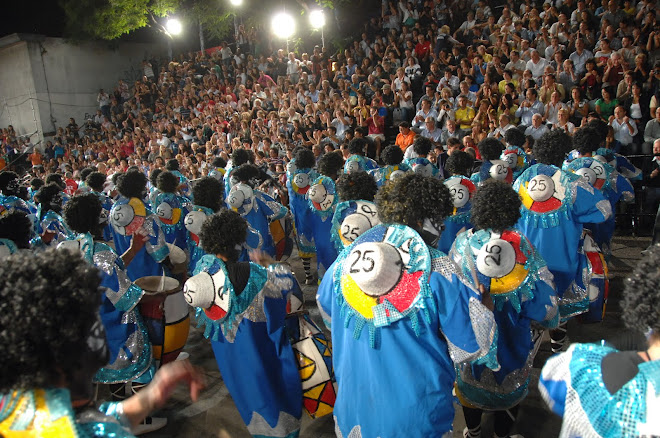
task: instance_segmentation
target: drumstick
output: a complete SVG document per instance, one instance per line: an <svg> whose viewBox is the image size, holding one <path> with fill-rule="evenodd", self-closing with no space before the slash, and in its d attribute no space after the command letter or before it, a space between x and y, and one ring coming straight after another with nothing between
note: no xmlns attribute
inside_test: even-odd
<svg viewBox="0 0 660 438"><path fill-rule="evenodd" d="M160 281L160 283L158 288L158 292L160 292L164 291L165 281L165 277L166 279L164 268L163 271Z"/></svg>

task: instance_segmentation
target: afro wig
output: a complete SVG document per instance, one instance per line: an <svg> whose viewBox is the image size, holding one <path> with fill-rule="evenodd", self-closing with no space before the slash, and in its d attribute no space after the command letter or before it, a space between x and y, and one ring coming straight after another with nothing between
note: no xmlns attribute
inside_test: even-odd
<svg viewBox="0 0 660 438"><path fill-rule="evenodd" d="M231 173L231 177L239 182L248 184L254 187L258 183L261 173L258 167L253 164L246 163L234 169Z"/></svg>
<svg viewBox="0 0 660 438"><path fill-rule="evenodd" d="M501 232L506 229L513 227L521 215L520 210L521 202L518 193L513 189L511 185L503 181L489 179L478 188L473 197L471 212L471 221L477 229L491 229L497 232Z"/></svg>
<svg viewBox="0 0 660 438"><path fill-rule="evenodd" d="M152 187L157 187L157 183L159 175L165 170L158 168L157 168L153 170L152 170L149 177L149 182L151 183Z"/></svg>
<svg viewBox="0 0 660 438"><path fill-rule="evenodd" d="M103 292L100 286L101 276L96 268L82 259L81 254L63 250L50 249L40 253L16 254L5 259L0 266L0 300L3 304L3 310L0 314L0 347L4 353L0 357L0 368L11 371L0 374L0 393L9 393L14 390L25 390L58 386L64 381L73 382L81 364L81 358L89 349L87 342L92 327L98 321L97 314Z"/></svg>
<svg viewBox="0 0 660 438"><path fill-rule="evenodd" d="M237 261L241 251L241 246L244 242L247 234L247 222L237 212L225 209L207 218L203 225L199 236L201 244L203 250L209 254L226 256L230 261Z"/></svg>
<svg viewBox="0 0 660 438"><path fill-rule="evenodd" d="M242 148L234 150L231 156L232 167L237 167L243 164L253 162L254 160L253 156L250 151Z"/></svg>
<svg viewBox="0 0 660 438"><path fill-rule="evenodd" d="M524 133L520 129L516 128L511 128L506 131L504 138L506 143L511 146L516 146L522 148L526 140Z"/></svg>
<svg viewBox="0 0 660 438"><path fill-rule="evenodd" d="M196 182L192 189L193 200L196 205L208 208L217 213L222 208L223 204L224 186L223 182L212 177L204 177Z"/></svg>
<svg viewBox="0 0 660 438"><path fill-rule="evenodd" d="M404 157L404 152L398 147L400 146L392 145L385 148L384 149L381 155L381 158L385 166L386 165L395 165L399 164L403 161Z"/></svg>
<svg viewBox="0 0 660 438"><path fill-rule="evenodd" d="M363 171L358 171L347 174L342 174L336 182L336 190L341 201L360 200L373 201L378 190L378 186L373 176Z"/></svg>
<svg viewBox="0 0 660 438"><path fill-rule="evenodd" d="M6 196L14 196L13 191L10 187L13 186L17 186L19 181L19 175L12 171L5 171L0 173L0 191Z"/></svg>
<svg viewBox="0 0 660 438"><path fill-rule="evenodd" d="M37 191L37 190L45 185L45 183L43 179L34 177L30 181L30 185L33 191Z"/></svg>
<svg viewBox="0 0 660 438"><path fill-rule="evenodd" d="M166 193L175 193L179 185L179 179L176 175L169 171L164 171L158 176L157 181L157 187L161 192Z"/></svg>
<svg viewBox="0 0 660 438"><path fill-rule="evenodd" d="M221 157L215 157L212 162L212 166L216 168L225 168L227 164L227 161Z"/></svg>
<svg viewBox="0 0 660 438"><path fill-rule="evenodd" d="M137 198L142 199L146 191L147 177L142 172L136 171L128 171L119 177L118 177L116 185L118 192L123 196L127 198Z"/></svg>
<svg viewBox="0 0 660 438"><path fill-rule="evenodd" d="M600 140L599 143L601 144L605 142L608 134L609 127L608 123L603 120L599 118L598 119L594 119L587 123L586 127L594 128L599 135ZM593 149L595 150L598 149L599 145Z"/></svg>
<svg viewBox="0 0 660 438"><path fill-rule="evenodd" d="M461 151L454 151L447 159L445 165L446 169L453 175L457 175L469 177L474 164L474 160L471 155L465 152Z"/></svg>
<svg viewBox="0 0 660 438"><path fill-rule="evenodd" d="M588 125L578 130L577 130L573 136L573 145L578 151L580 155L585 156L590 154L599 148L601 140L601 135L596 129Z"/></svg>
<svg viewBox="0 0 660 438"><path fill-rule="evenodd" d="M499 159L502 153L505 148L503 143L497 139L493 137L488 137L478 143L478 149L481 156L483 160L491 161Z"/></svg>
<svg viewBox="0 0 660 438"><path fill-rule="evenodd" d="M533 151L534 157L539 163L561 167L568 153L572 148L572 139L564 130L557 129L548 132L542 135L535 143L533 147Z"/></svg>
<svg viewBox="0 0 660 438"><path fill-rule="evenodd" d="M625 325L646 334L650 328L655 338L660 341L660 245L655 245L648 256L642 258L630 277L625 282L625 289L622 295L622 318Z"/></svg>
<svg viewBox="0 0 660 438"><path fill-rule="evenodd" d="M40 219L50 210L51 210L59 214L62 210L62 189L57 183L49 183L42 187L35 195L35 200L41 207L41 215Z"/></svg>
<svg viewBox="0 0 660 438"><path fill-rule="evenodd" d="M86 181L87 176L93 172L97 171L96 167L90 166L88 167L86 167L80 171L80 180L82 181Z"/></svg>
<svg viewBox="0 0 660 438"><path fill-rule="evenodd" d="M298 169L310 169L315 167L316 161L314 154L311 150L303 147L295 149L294 154L295 164Z"/></svg>
<svg viewBox="0 0 660 438"><path fill-rule="evenodd" d="M8 239L14 242L18 248L25 249L30 249L30 240L32 236L33 226L32 222L28 216L22 211L13 211L0 217L0 238Z"/></svg>
<svg viewBox="0 0 660 438"><path fill-rule="evenodd" d="M66 189L66 185L62 178L62 175L55 173L51 173L46 176L45 183L46 185L49 184L53 183L57 184L61 187L62 191Z"/></svg>
<svg viewBox="0 0 660 438"><path fill-rule="evenodd" d="M377 208L380 219L385 223L396 223L406 225L416 229L427 219L440 223L449 215L453 207L451 195L448 188L437 178L422 176L414 173L410 173L400 178L388 181L380 190L376 197Z"/></svg>
<svg viewBox="0 0 660 438"><path fill-rule="evenodd" d="M100 172L91 172L85 179L86 184L93 190L97 192L102 192L106 181L106 175Z"/></svg>
<svg viewBox="0 0 660 438"><path fill-rule="evenodd" d="M102 211L102 205L98 196L92 193L74 196L65 204L63 215L66 223L70 229L78 233L90 233L96 237L103 225L98 222Z"/></svg>
<svg viewBox="0 0 660 438"><path fill-rule="evenodd" d="M178 171L179 169L179 164L178 160L173 158L168 160L165 167L167 171Z"/></svg>
<svg viewBox="0 0 660 438"><path fill-rule="evenodd" d="M318 166L318 170L320 174L336 179L338 172L343 168L344 162L341 152L335 151L323 155L319 161Z"/></svg>
<svg viewBox="0 0 660 438"><path fill-rule="evenodd" d="M433 145L429 139L421 136L417 136L414 141L412 146L414 151L417 155L421 157L425 157L429 154L433 147Z"/></svg>
<svg viewBox="0 0 660 438"><path fill-rule="evenodd" d="M364 155L366 150L367 144L366 140L363 138L354 138L349 142L348 147L349 154Z"/></svg>

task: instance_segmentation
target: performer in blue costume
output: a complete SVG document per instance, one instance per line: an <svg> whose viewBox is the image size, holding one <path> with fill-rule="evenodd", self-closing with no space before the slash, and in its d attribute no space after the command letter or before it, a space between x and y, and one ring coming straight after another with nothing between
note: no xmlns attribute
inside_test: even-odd
<svg viewBox="0 0 660 438"><path fill-rule="evenodd" d="M130 430L140 424L150 411L162 407L178 382L189 382L194 401L203 385L201 375L186 361L168 364L157 373L151 384L134 396L120 403L103 403L98 410L92 404L93 389L92 378L99 367L107 363L108 354L103 328L97 312L102 292L99 271L84 260L79 253L50 249L38 254L20 254L9 257L0 264L0 297L4 307L0 319L0 368L13 371L0 375L0 434L7 437L20 436L49 438L134 437ZM73 403L79 407L74 411Z"/></svg>
<svg viewBox="0 0 660 438"><path fill-rule="evenodd" d="M373 201L378 190L378 186L370 173L362 172L355 172L341 175L336 182L337 193L341 202L336 207L332 220L331 239L338 253L351 244L363 233L374 226L380 224L376 206ZM388 153L387 147L383 154Z"/></svg>
<svg viewBox="0 0 660 438"><path fill-rule="evenodd" d="M45 183L43 179L37 177L30 179L30 187L28 187L28 198L30 202L34 203L34 196L36 193Z"/></svg>
<svg viewBox="0 0 660 438"><path fill-rule="evenodd" d="M170 159L166 164L166 170L171 172L178 178L179 182L178 190L184 197L189 197L191 193L191 186L188 178L183 175L179 170L179 163L177 159Z"/></svg>
<svg viewBox="0 0 660 438"><path fill-rule="evenodd" d="M302 261L306 279L306 284L314 284L315 280L311 270L311 258L316 252L311 225L311 218L312 212L306 198L306 194L311 184L319 175L313 168L315 165L315 158L313 152L307 148L295 148L293 158L287 165L287 187L289 198L289 205L294 220L296 239L299 255Z"/></svg>
<svg viewBox="0 0 660 438"><path fill-rule="evenodd" d="M560 169L566 155L572 148L572 138L560 130L554 130L543 135L534 145L533 151L537 163L529 168L515 181L514 188L522 198L521 217L516 226L526 236L548 264L548 268L553 275L559 299L560 318L564 321L587 310L589 301L585 286L588 282L588 278L584 278L588 273L579 271L579 254L578 247L582 234L583 224L603 222L612 215L611 206L601 193L595 190L583 178ZM554 349L560 349L563 344L565 336L565 323L552 334Z"/></svg>
<svg viewBox="0 0 660 438"><path fill-rule="evenodd" d="M228 196L231 189L236 181L231 177L232 171L244 164L254 164L254 155L252 151L246 149L240 148L233 151L231 158L231 165L226 171L224 175L224 182L225 198Z"/></svg>
<svg viewBox="0 0 660 438"><path fill-rule="evenodd" d="M513 183L513 173L506 162L500 159L501 155L505 148L503 143L494 137L487 137L478 144L479 152L481 156L482 162L479 172L474 173L470 178L473 183L478 185L491 178L504 181L511 184Z"/></svg>
<svg viewBox="0 0 660 438"><path fill-rule="evenodd" d="M62 211L62 206L64 202L64 194L60 186L55 183L49 183L42 187L35 196L35 199L38 203L37 218L37 237L33 238L32 245L34 249L42 250L48 247L55 247L61 242L69 239L74 235L66 225L60 214Z"/></svg>
<svg viewBox="0 0 660 438"><path fill-rule="evenodd" d="M468 153L461 151L454 151L447 159L445 166L447 170L452 176L445 180L444 183L450 191L452 198L453 208L451 214L444 220L444 228L438 244L438 249L444 253L448 253L457 235L473 227L470 221L470 211L472 204L471 200L476 190L474 183L468 178L474 162L473 158Z"/></svg>
<svg viewBox="0 0 660 438"><path fill-rule="evenodd" d="M338 253L331 240L332 219L339 197L336 190L335 181L344 164L340 151L325 154L319 161L318 168L321 174L311 185L307 195L311 210L313 214L311 217L313 221L312 228L316 250L318 278L322 278L326 271L336 258Z"/></svg>
<svg viewBox="0 0 660 438"><path fill-rule="evenodd" d="M28 189L22 185L19 176L15 172L9 171L0 172L0 215L10 212L17 211L23 212L29 217L33 224L33 228L36 232L37 222L37 209L33 203L29 199Z"/></svg>
<svg viewBox="0 0 660 438"><path fill-rule="evenodd" d="M103 192L105 183L107 179L103 173L97 172L92 172L87 177L85 181L91 192L95 194L99 199L101 201L102 209L101 215L99 219L103 224L103 240L107 242L112 241L112 227L109 222L109 218L113 203L111 198Z"/></svg>
<svg viewBox="0 0 660 438"><path fill-rule="evenodd" d="M247 249L240 261L246 261L245 255L248 251L259 249L274 257L276 253L273 237L270 230L270 222L284 218L288 213L288 209L272 198L254 187L254 182L260 171L252 164L245 164L232 171L232 177L238 182L233 186L227 199L227 205L236 211L247 220L249 227L248 240L245 241Z"/></svg>
<svg viewBox="0 0 660 438"><path fill-rule="evenodd" d="M622 296L622 318L625 325L636 332L646 333L648 343L637 351L620 351L603 344L574 344L566 351L549 359L543 368L539 382L539 390L551 410L564 418L559 437L648 437L660 435L660 327L660 319L657 312L660 299L660 248L656 245L649 256L643 259L626 283Z"/></svg>
<svg viewBox="0 0 660 438"><path fill-rule="evenodd" d="M190 200L186 197L178 194L179 186L179 180L174 172L166 171L159 174L157 181L159 193L154 199L152 209L160 221L160 226L165 238L166 242L177 246L182 249L186 250L186 229L184 223L184 218L188 214L190 206Z"/></svg>
<svg viewBox="0 0 660 438"><path fill-rule="evenodd" d="M525 144L526 139L524 133L517 129L510 129L506 131L505 136L506 147L502 153L500 159L506 163L512 172L512 177L514 181L521 174L531 165L531 158L525 151L522 146Z"/></svg>
<svg viewBox="0 0 660 438"><path fill-rule="evenodd" d="M362 170L367 172L379 168L378 164L372 159L365 156L368 145L367 141L363 138L358 137L351 140L348 145L349 156L346 160L344 166L344 173L349 173Z"/></svg>
<svg viewBox="0 0 660 438"><path fill-rule="evenodd" d="M30 240L33 234L32 223L30 219L24 212L16 211L0 213L0 261L11 255L23 250L30 250Z"/></svg>
<svg viewBox="0 0 660 438"><path fill-rule="evenodd" d="M321 283L317 299L324 321L332 328L333 360L338 389L334 413L337 437L450 437L454 415L452 392L455 377L454 364L475 359L497 369L496 352L492 347L497 335L493 313L480 300L489 298L466 285L453 262L434 248L440 235L441 223L452 207L449 191L439 179L410 174L384 185L377 196L378 214L384 224L371 228L341 253Z"/></svg>
<svg viewBox="0 0 660 438"><path fill-rule="evenodd" d="M302 387L297 365L285 328L287 297L297 282L290 271L282 265L271 265L268 269L255 263L237 261L241 246L246 236L247 223L239 214L229 209L209 217L202 227L200 236L202 247L207 253L198 264L194 275L185 284L184 293L189 304L195 308L199 324L205 326L205 335L210 341L223 379L252 437L265 438L298 437L302 410Z"/></svg>
<svg viewBox="0 0 660 438"><path fill-rule="evenodd" d="M378 187L380 187L390 180L402 176L411 169L407 164L403 163L404 154L399 147L395 145L391 145L384 149L381 155L381 159L385 166L371 170L368 172L376 181Z"/></svg>
<svg viewBox="0 0 660 438"><path fill-rule="evenodd" d="M103 210L100 200L95 193L71 197L64 210L64 218L71 229L78 234L75 239L60 243L58 249L68 249L81 252L84 260L100 269L102 278L101 285L104 291L99 312L105 331L109 352L109 359L106 366L98 371L93 379L97 383L109 384L114 395L121 397L124 393L124 384L138 379L139 383L148 383L152 378L156 368L152 366L152 351L146 327L136 307L145 292L129 280L124 267L130 265L135 255L146 242L146 236L140 236L132 240L129 249L121 257L110 247L102 242L103 225L99 220Z"/></svg>
<svg viewBox="0 0 660 438"><path fill-rule="evenodd" d="M149 176L148 191L148 208L152 209L158 204L155 204L155 198L160 194L160 190L158 189L157 184L158 176L165 170L158 168L152 170Z"/></svg>
<svg viewBox="0 0 660 438"><path fill-rule="evenodd" d="M113 239L117 253L123 254L130 248L132 239L137 232L150 238L135 256L133 262L127 268L128 277L133 281L145 276L161 276L165 271L165 266L169 265L169 250L159 224L158 218L147 209L142 199L146 193L146 176L139 171L131 170L118 177L116 186L121 198L116 201L110 213L110 222L113 228Z"/></svg>
<svg viewBox="0 0 660 438"><path fill-rule="evenodd" d="M517 415L518 405L527 395L531 369L536 352L536 348L541 342L543 330L536 330L534 339L531 330L532 321L552 329L559 321L557 298L552 275L548 270L545 262L524 235L513 228L520 216L520 200L518 194L505 182L492 179L482 184L473 197L471 215L475 228L458 235L449 256L459 267L474 288L488 291L494 302L494 315L498 326L497 357L501 368L494 372L482 366L464 362L457 367L457 394L462 404L467 427L463 434L470 438L481 437L481 419L483 410L495 410L495 437L509 437Z"/></svg>
<svg viewBox="0 0 660 438"><path fill-rule="evenodd" d="M626 202L632 202L635 196L634 189L629 181L608 164L600 160L593 158L593 153L599 143L601 136L594 128L587 126L577 131L573 138L574 146L579 155L576 159L563 165L563 170L577 174L585 178L590 185L596 189L600 190L610 203L613 213L619 200ZM611 242L615 228L615 214L602 223L594 224L589 224L585 226L591 230L594 239L608 259L611 257Z"/></svg>
<svg viewBox="0 0 660 438"><path fill-rule="evenodd" d="M436 165L430 161L427 157L433 148L433 145L428 138L417 136L412 145L413 150L418 157L406 159L404 163L414 172L422 176L428 176L437 178L441 177L440 173Z"/></svg>
<svg viewBox="0 0 660 438"><path fill-rule="evenodd" d="M189 257L189 273L192 274L199 260L206 254L200 246L199 235L203 224L207 217L219 211L224 207L223 196L224 192L222 179L217 179L211 176L202 178L196 182L192 190L194 203L184 220L187 233L187 246Z"/></svg>

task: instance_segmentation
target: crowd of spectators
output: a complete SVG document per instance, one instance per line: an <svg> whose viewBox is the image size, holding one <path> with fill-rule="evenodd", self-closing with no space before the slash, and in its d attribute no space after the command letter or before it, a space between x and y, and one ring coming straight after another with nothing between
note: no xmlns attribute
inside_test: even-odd
<svg viewBox="0 0 660 438"><path fill-rule="evenodd" d="M561 0L541 2L509 0L505 3L459 0L383 1L381 11L366 11L364 27L345 48L334 53L317 45L309 54L273 50L241 27L235 44L223 44L211 53L187 53L159 66L155 60L142 62L143 77L132 84L120 80L115 90L98 92L98 111L80 127L73 118L52 137L37 147L17 137L12 127L1 130L0 139L4 163L11 163L24 152L37 175L58 171L73 176L90 164L109 175L135 165L147 172L176 157L182 173L194 180L209 173L216 155L228 160L235 148L253 149L257 164L273 174L281 174L294 146L311 147L318 159L325 151L340 149L348 156L346 145L354 137L366 137L370 145L368 155L377 159L384 145L395 143L405 151L417 134L430 138L436 147L431 158L440 160L450 138L455 138L469 151L486 136L501 138L508 129L521 129L528 137L528 145L550 129L563 129L571 135L593 117L609 123L611 147L623 154L651 154L652 143L660 137L660 28L657 0Z"/></svg>

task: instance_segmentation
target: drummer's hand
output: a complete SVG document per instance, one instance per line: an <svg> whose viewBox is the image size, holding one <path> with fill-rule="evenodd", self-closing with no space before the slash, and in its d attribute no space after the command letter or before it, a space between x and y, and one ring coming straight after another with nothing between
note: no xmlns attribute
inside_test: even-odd
<svg viewBox="0 0 660 438"><path fill-rule="evenodd" d="M147 231L140 227L133 235L131 242L130 249L136 253L143 248L146 242L149 241L149 236Z"/></svg>
<svg viewBox="0 0 660 438"><path fill-rule="evenodd" d="M270 255L261 250L256 249L250 252L249 256L251 261L265 267L267 267L276 262Z"/></svg>
<svg viewBox="0 0 660 438"><path fill-rule="evenodd" d="M188 383L190 388L190 396L193 401L197 401L200 392L205 386L203 374L187 360L171 362L162 366L155 375L151 383L145 388L132 397L123 402L124 413L129 419L132 425L136 425L142 422L145 417L155 410L161 408L171 396L179 383Z"/></svg>

